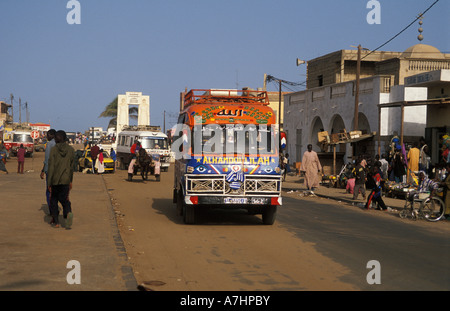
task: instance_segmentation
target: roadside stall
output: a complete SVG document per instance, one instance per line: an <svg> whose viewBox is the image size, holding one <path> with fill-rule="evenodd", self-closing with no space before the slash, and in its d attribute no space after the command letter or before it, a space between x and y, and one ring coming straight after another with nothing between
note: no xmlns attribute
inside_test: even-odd
<svg viewBox="0 0 450 311"><path fill-rule="evenodd" d="M345 182L348 177L347 163L340 163L341 168L339 172L337 170L337 157L343 158L344 154L336 152L337 145L342 144L346 144L355 143L364 140L369 139L376 135L376 132L364 134L360 131L354 131L348 132L344 129L342 133L337 133L329 135L326 131L318 133L318 142L324 154L328 151L329 147L333 148L332 149L332 159L333 159L330 172L324 172L322 179L322 184L327 185L332 187L336 187L345 188Z"/></svg>

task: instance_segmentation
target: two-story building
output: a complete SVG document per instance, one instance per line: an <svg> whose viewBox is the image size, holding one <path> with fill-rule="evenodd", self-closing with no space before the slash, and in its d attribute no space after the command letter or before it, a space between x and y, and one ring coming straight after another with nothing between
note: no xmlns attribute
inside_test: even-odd
<svg viewBox="0 0 450 311"><path fill-rule="evenodd" d="M434 47L418 43L403 52L362 51L360 61L359 98L357 108L355 99L356 89L356 76L357 52L345 50L334 52L307 62L307 90L287 94L284 98L284 130L287 135L287 150L292 162L300 162L308 144L312 145L326 163L330 157L330 150L322 150L318 140L318 133L326 130L329 134L359 130L369 138L356 142L337 145L338 167L343 163L351 161L355 156L364 153L371 155L385 151L393 135L399 135L407 142L418 141L420 137L425 136L429 111L427 100L432 96L444 96L449 93L445 87L438 88L439 83L446 83L445 78L435 82L436 88L430 89L425 83L413 83L408 77L436 71L446 72L450 67L450 54L444 54ZM358 128L354 128L355 110L358 117ZM403 105L399 103L414 103L420 104Z"/></svg>

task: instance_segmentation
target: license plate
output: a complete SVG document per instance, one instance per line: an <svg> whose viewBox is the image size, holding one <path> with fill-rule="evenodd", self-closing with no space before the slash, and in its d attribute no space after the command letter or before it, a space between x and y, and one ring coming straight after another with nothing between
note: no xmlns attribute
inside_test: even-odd
<svg viewBox="0 0 450 311"><path fill-rule="evenodd" d="M246 204L247 202L247 198L224 198L224 203L229 204Z"/></svg>
<svg viewBox="0 0 450 311"><path fill-rule="evenodd" d="M266 204L267 200L264 198L252 198L251 200L251 204L256 204L254 205L262 204Z"/></svg>

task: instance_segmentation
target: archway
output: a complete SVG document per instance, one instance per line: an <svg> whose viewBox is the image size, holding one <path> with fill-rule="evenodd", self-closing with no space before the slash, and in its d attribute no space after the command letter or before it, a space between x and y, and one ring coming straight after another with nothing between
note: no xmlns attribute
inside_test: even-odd
<svg viewBox="0 0 450 311"><path fill-rule="evenodd" d="M149 96L144 95L140 92L126 92L125 96L120 94L118 96L117 119L117 134L122 131L124 127L130 125L129 118L129 107L132 106L137 107L138 111L138 115L137 126L146 126L150 125L150 107Z"/></svg>
<svg viewBox="0 0 450 311"><path fill-rule="evenodd" d="M361 132L362 130L362 134L369 134L371 133L370 126L368 119L365 115L364 113L359 112L358 115L358 128Z"/></svg>
<svg viewBox="0 0 450 311"><path fill-rule="evenodd" d="M367 139L363 140L353 143L352 142L353 150L353 157L357 158L357 157L361 155L368 156L374 156L374 145L372 137ZM358 130L362 132L363 136L365 134L370 134L371 132L370 125L368 119L364 113L359 112L358 115Z"/></svg>
<svg viewBox="0 0 450 311"><path fill-rule="evenodd" d="M344 121L342 117L338 114L336 114L331 118L330 125L330 134L343 133L345 129L346 130ZM346 152L346 144L338 144L336 150L338 152Z"/></svg>
<svg viewBox="0 0 450 311"><path fill-rule="evenodd" d="M312 124L310 134L310 138L309 140L313 147L313 150L316 151L321 151L320 146L320 145L318 142L318 133L324 130L324 128L323 123L320 117L315 117L311 124Z"/></svg>

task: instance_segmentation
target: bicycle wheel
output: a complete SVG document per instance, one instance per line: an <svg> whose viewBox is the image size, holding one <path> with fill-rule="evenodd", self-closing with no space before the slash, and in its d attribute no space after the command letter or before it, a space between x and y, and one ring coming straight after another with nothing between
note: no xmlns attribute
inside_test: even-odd
<svg viewBox="0 0 450 311"><path fill-rule="evenodd" d="M440 198L436 197L431 197L433 198L428 198L423 204L422 209L422 213L424 216L426 220L434 222L439 220L444 216L445 208L444 203Z"/></svg>
<svg viewBox="0 0 450 311"><path fill-rule="evenodd" d="M403 208L399 213L399 217L403 219L410 219L415 220L416 218L411 208Z"/></svg>

